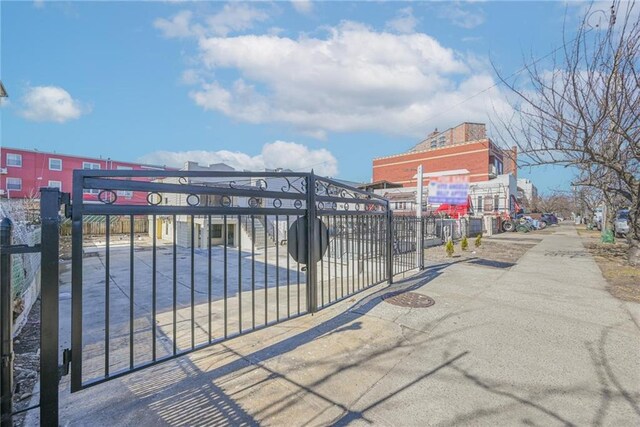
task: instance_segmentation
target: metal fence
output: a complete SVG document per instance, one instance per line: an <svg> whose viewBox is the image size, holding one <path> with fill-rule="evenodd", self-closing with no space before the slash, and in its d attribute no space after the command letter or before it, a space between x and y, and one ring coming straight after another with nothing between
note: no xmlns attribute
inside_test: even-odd
<svg viewBox="0 0 640 427"><path fill-rule="evenodd" d="M72 259L71 272L71 347L63 351L62 367L58 359L59 249L60 219L56 213L65 196L53 188L42 195L42 338L40 411L43 425L58 425L58 375L71 372L72 393L188 353L320 309L383 282L392 282L393 276L421 267L425 221L413 217L393 217L387 200L336 181L309 173L177 171L123 171L75 170L72 205L66 196L65 212L71 220ZM118 198L119 191L147 198L147 205L132 204ZM105 224L104 235L86 235L86 221L97 222ZM83 192L97 192L99 203L84 203ZM147 219L146 234L135 227L142 217ZM11 401L9 385L2 390L2 402ZM17 252L6 251L9 244L3 243L3 255ZM11 409L3 408L3 416L11 417ZM3 358L13 351L3 347Z"/></svg>
<svg viewBox="0 0 640 427"><path fill-rule="evenodd" d="M474 237L483 232L483 225L482 218L463 218L455 219L443 218L435 216L422 217L422 230L423 238L427 241L433 239L444 242L450 239L456 241L466 237Z"/></svg>
<svg viewBox="0 0 640 427"><path fill-rule="evenodd" d="M72 218L72 337L71 388L76 391L196 350L318 309L388 279L386 242L387 200L312 174L252 173L75 171ZM104 215L105 223L112 225L114 217L129 219L131 229L126 239L114 239L109 228L99 243L83 238L84 218ZM117 191L140 192L146 194L148 206L118 204ZM134 215L147 215L150 223L148 240L135 239ZM82 193L87 190L98 191L100 204L82 203Z"/></svg>

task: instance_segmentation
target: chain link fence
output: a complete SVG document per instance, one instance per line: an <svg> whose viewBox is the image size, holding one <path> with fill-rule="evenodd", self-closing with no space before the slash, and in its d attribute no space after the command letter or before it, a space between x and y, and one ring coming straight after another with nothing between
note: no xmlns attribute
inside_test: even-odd
<svg viewBox="0 0 640 427"><path fill-rule="evenodd" d="M19 330L31 306L37 297L40 290L39 275L41 258L39 253L26 253L24 254L14 254L11 258L11 275L12 295L14 303L14 315L16 319L14 326L15 331ZM12 222L13 229L12 234L12 244L33 246L40 243L41 235L39 220L39 208L32 200L0 200L0 219L9 218Z"/></svg>

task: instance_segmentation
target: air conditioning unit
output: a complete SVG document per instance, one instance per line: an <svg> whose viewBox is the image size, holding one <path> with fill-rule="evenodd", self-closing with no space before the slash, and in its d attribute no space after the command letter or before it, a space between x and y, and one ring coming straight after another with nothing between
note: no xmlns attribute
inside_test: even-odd
<svg viewBox="0 0 640 427"><path fill-rule="evenodd" d="M4 174L2 175L8 174L7 168L0 168L0 174Z"/></svg>
<svg viewBox="0 0 640 427"><path fill-rule="evenodd" d="M5 194L5 190L4 189L0 189L0 196L1 196Z"/></svg>

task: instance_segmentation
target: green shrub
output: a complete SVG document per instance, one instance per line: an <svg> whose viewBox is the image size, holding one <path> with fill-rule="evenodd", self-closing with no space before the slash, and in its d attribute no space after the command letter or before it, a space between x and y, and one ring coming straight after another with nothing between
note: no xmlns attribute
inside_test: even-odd
<svg viewBox="0 0 640 427"><path fill-rule="evenodd" d="M445 247L446 252L449 257L452 257L454 253L455 249L454 248L454 244L452 240L450 239L449 239L446 244Z"/></svg>
<svg viewBox="0 0 640 427"><path fill-rule="evenodd" d="M468 240L466 236L462 239L461 244L461 248L464 252L465 251L468 249Z"/></svg>
<svg viewBox="0 0 640 427"><path fill-rule="evenodd" d="M478 234L478 235L475 240L475 247L480 247L482 243L482 234Z"/></svg>

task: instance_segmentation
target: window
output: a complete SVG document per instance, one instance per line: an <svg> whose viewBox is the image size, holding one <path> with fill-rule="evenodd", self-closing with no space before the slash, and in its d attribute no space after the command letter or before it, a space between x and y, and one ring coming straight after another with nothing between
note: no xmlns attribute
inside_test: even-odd
<svg viewBox="0 0 640 427"><path fill-rule="evenodd" d="M490 196L485 196L484 199L484 211L487 212L491 212L494 210L493 207L493 198Z"/></svg>
<svg viewBox="0 0 640 427"><path fill-rule="evenodd" d="M476 212L479 213L483 211L483 198L482 196L478 196L477 199L477 205Z"/></svg>
<svg viewBox="0 0 640 427"><path fill-rule="evenodd" d="M499 195L495 195L494 198L494 209L495 211L499 211L499 205L500 199Z"/></svg>
<svg viewBox="0 0 640 427"><path fill-rule="evenodd" d="M14 178L8 177L6 181L6 189L9 190L18 191L22 190L22 182L21 178Z"/></svg>
<svg viewBox="0 0 640 427"><path fill-rule="evenodd" d="M133 195L133 191L119 190L116 193L118 197L122 197L124 198L131 199ZM131 170L134 168L127 166L119 166L121 165L117 166L117 170Z"/></svg>
<svg viewBox="0 0 640 427"><path fill-rule="evenodd" d="M60 181L55 181L51 180L49 181L48 182L48 187L59 188L57 189L62 190L62 182Z"/></svg>
<svg viewBox="0 0 640 427"><path fill-rule="evenodd" d="M50 158L49 161L49 170L60 171L62 171L62 159L52 158Z"/></svg>
<svg viewBox="0 0 640 427"><path fill-rule="evenodd" d="M7 166L16 167L22 167L22 154L7 153L6 160L6 164Z"/></svg>
<svg viewBox="0 0 640 427"><path fill-rule="evenodd" d="M222 229L222 225L220 224L213 224L211 229L210 232L210 238L212 238L219 239L223 237Z"/></svg>
<svg viewBox="0 0 640 427"><path fill-rule="evenodd" d="M93 169L97 170L101 169L101 167L99 163L87 162L83 162L83 169Z"/></svg>

